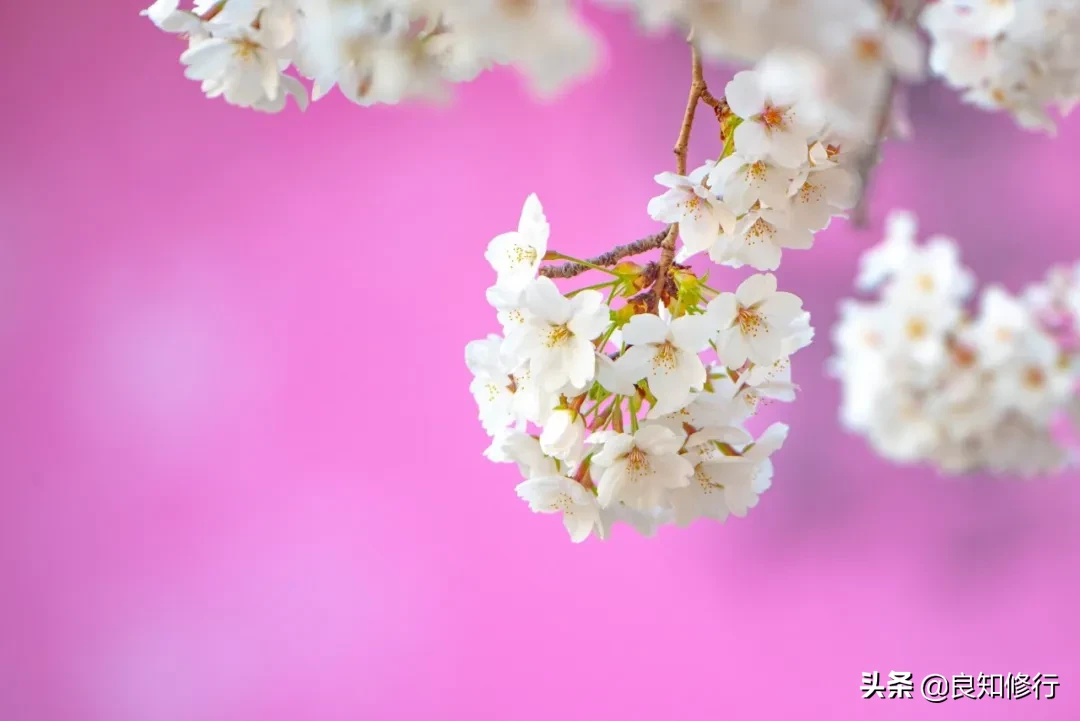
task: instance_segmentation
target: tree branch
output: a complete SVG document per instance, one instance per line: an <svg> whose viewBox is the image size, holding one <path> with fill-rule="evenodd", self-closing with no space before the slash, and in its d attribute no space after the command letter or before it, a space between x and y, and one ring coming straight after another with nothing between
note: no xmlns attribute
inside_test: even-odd
<svg viewBox="0 0 1080 721"><path fill-rule="evenodd" d="M890 70L876 120L875 134L870 145L860 159L857 167L860 185L858 202L851 216L853 225L857 228L865 228L868 222L868 190L872 174L880 153L880 147L889 128L892 112L892 105L898 84L898 80L895 73ZM910 27L914 26L928 0L895 0L894 4L886 6L891 22Z"/></svg>
<svg viewBox="0 0 1080 721"><path fill-rule="evenodd" d="M640 254L660 247L669 232L669 228L658 233L625 245L619 246L595 258L586 259L590 264L602 266L614 266L622 259L631 256ZM545 266L540 268L539 275L551 278L572 278L591 269L579 263L566 263L558 266Z"/></svg>
<svg viewBox="0 0 1080 721"><path fill-rule="evenodd" d="M677 141L674 147L676 158L677 174L685 176L687 171L687 153L691 131L698 103L707 89L703 74L702 61L697 48L691 41L692 79L687 105ZM678 224L673 224L669 229L661 245L661 254L658 266L658 272L648 306L652 312L658 310L668 274L674 259L676 238L678 234Z"/></svg>
<svg viewBox="0 0 1080 721"><path fill-rule="evenodd" d="M891 115L892 103L897 83L895 75L890 73L888 77L886 87L875 124L874 136L871 143L859 159L857 168L859 184L859 196L857 204L851 216L853 225L857 228L865 228L868 222L868 191L874 168L878 160L881 145L888 130Z"/></svg>

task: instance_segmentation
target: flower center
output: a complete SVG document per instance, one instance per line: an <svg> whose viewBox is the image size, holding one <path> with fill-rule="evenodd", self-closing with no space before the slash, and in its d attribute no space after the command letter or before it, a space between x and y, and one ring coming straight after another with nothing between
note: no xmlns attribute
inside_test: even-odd
<svg viewBox="0 0 1080 721"><path fill-rule="evenodd" d="M927 336L928 332L928 327L924 320L920 318L913 318L908 320L905 329L907 336L912 340L919 340Z"/></svg>
<svg viewBox="0 0 1080 721"><path fill-rule="evenodd" d="M247 38L242 38L234 41L234 55L240 59L248 60L256 56L260 48L259 44Z"/></svg>
<svg viewBox="0 0 1080 721"><path fill-rule="evenodd" d="M674 369L677 363L677 349L671 342L666 341L656 347L656 351L653 357L652 364L654 369L662 368L669 371Z"/></svg>
<svg viewBox="0 0 1080 721"><path fill-rule="evenodd" d="M536 0L498 0L498 6L508 17L516 19L527 19L536 9Z"/></svg>
<svg viewBox="0 0 1080 721"><path fill-rule="evenodd" d="M573 501L569 495L564 493L560 493L552 500L550 505L552 509L561 510L565 513L572 513Z"/></svg>
<svg viewBox="0 0 1080 721"><path fill-rule="evenodd" d="M804 204L809 204L820 199L822 195L820 188L817 186L812 184L807 180L799 190L797 196L800 202Z"/></svg>
<svg viewBox="0 0 1080 721"><path fill-rule="evenodd" d="M760 115L760 120L767 131L780 130L784 130L787 124L786 109L775 106L767 105Z"/></svg>
<svg viewBox="0 0 1080 721"><path fill-rule="evenodd" d="M971 349L965 346L961 346L957 345L954 350L954 358L957 365L962 368L968 368L974 365L976 358L975 352Z"/></svg>
<svg viewBox="0 0 1080 721"><path fill-rule="evenodd" d="M573 335L565 323L561 325L554 325L549 328L546 346L549 348L565 345Z"/></svg>
<svg viewBox="0 0 1080 721"><path fill-rule="evenodd" d="M870 36L864 36L857 38L854 42L854 55L859 61L867 63L874 63L879 62L882 58L882 48L881 43L878 38Z"/></svg>
<svg viewBox="0 0 1080 721"><path fill-rule="evenodd" d="M508 253L511 263L531 265L537 260L537 251L535 247L516 245L511 247Z"/></svg>
<svg viewBox="0 0 1080 721"><path fill-rule="evenodd" d="M776 229L774 225L760 217L746 230L746 243L752 245L761 242L763 238L771 238L774 234Z"/></svg>
<svg viewBox="0 0 1080 721"><path fill-rule="evenodd" d="M740 307L737 314L737 323L743 335L757 336L761 330L763 325L763 320L757 311L751 308Z"/></svg>
<svg viewBox="0 0 1080 721"><path fill-rule="evenodd" d="M1026 369L1023 377L1024 385L1031 390L1039 390L1045 386L1046 380L1046 376L1042 369L1034 366Z"/></svg>
<svg viewBox="0 0 1080 721"><path fill-rule="evenodd" d="M746 170L747 179L752 182L764 182L767 177L767 167L764 162L759 160L747 166L747 172Z"/></svg>
<svg viewBox="0 0 1080 721"><path fill-rule="evenodd" d="M645 473L649 469L648 458L645 452L635 446L628 454L626 458L628 471L635 476Z"/></svg>
<svg viewBox="0 0 1080 721"><path fill-rule="evenodd" d="M712 481L711 477L704 469L702 464L698 464L695 468L695 480L697 480L702 490L706 495L723 489L723 486Z"/></svg>

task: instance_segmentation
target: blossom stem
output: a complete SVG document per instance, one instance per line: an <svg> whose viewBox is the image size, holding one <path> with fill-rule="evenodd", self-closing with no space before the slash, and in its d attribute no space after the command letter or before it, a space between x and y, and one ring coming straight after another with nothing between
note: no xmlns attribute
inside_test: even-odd
<svg viewBox="0 0 1080 721"><path fill-rule="evenodd" d="M859 185L859 196L857 204L852 214L852 224L858 228L865 228L868 222L868 191L874 167L878 158L881 145L887 132L891 115L892 103L896 85L896 76L890 73L878 109L873 140L859 159L857 170Z"/></svg>
<svg viewBox="0 0 1080 721"><path fill-rule="evenodd" d="M687 104L677 141L674 147L678 175L686 176L687 168L687 155L690 137L697 106L707 88L704 79L701 57L696 45L691 40L692 80ZM674 259L676 238L678 233L678 225L673 223L661 245L661 254L658 265L658 271L649 303L650 310L658 310L672 263Z"/></svg>
<svg viewBox="0 0 1080 721"><path fill-rule="evenodd" d="M610 418L614 431L621 434L624 430L623 424L622 409L621 405L622 401L622 396L616 396L615 400L611 409L611 416Z"/></svg>
<svg viewBox="0 0 1080 721"><path fill-rule="evenodd" d="M609 287L618 283L617 279L616 280L600 283L576 289L567 293L567 297L572 297L581 292L588 290L597 290Z"/></svg>
<svg viewBox="0 0 1080 721"><path fill-rule="evenodd" d="M552 259L566 260L585 267L586 268L600 271L614 276L619 277L619 274L610 269L586 260L580 259L553 251L549 251L545 257Z"/></svg>
<svg viewBox="0 0 1080 721"><path fill-rule="evenodd" d="M892 114L892 106L898 83L896 75L890 71L879 106L876 120L875 133L870 146L860 159L857 170L860 184L858 201L852 213L852 224L858 228L865 228L868 222L868 189L875 164L878 158L881 144L888 129ZM911 27L916 22L928 0L919 0L906 8L900 3L896 3L890 10L891 21Z"/></svg>
<svg viewBox="0 0 1080 721"><path fill-rule="evenodd" d="M607 343L610 339L616 329L616 325L612 324L609 328L607 332L603 335L596 346L598 350L603 349Z"/></svg>
<svg viewBox="0 0 1080 721"><path fill-rule="evenodd" d="M222 12L228 0L219 0L198 18L204 22L207 22L213 19Z"/></svg>
<svg viewBox="0 0 1080 721"><path fill-rule="evenodd" d="M734 457L742 456L743 454L737 451L728 443L719 441L714 441L716 446L725 456Z"/></svg>
<svg viewBox="0 0 1080 721"><path fill-rule="evenodd" d="M541 267L539 274L551 278L569 278L583 273L597 266L611 266L615 265L624 258L653 250L660 247L668 232L666 228L659 233L646 237L625 245L618 246L606 253L586 261L577 261L562 254L553 252L548 254L549 259L563 259L575 261L561 265Z"/></svg>

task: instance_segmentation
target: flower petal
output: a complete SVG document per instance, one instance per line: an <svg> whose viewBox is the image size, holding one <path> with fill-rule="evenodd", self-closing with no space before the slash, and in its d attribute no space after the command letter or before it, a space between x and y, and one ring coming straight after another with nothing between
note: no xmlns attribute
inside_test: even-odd
<svg viewBox="0 0 1080 721"><path fill-rule="evenodd" d="M765 103L765 94L760 75L753 71L742 71L735 74L731 81L726 85L725 94L729 106L736 115L744 119L749 118L761 112Z"/></svg>

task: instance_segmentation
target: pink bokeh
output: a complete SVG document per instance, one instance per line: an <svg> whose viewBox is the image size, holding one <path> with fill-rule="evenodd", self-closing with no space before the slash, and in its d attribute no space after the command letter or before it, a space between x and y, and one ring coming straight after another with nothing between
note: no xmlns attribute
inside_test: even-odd
<svg viewBox="0 0 1080 721"><path fill-rule="evenodd" d="M553 105L535 105L509 73L492 74L461 90L454 106L357 109L334 96L301 113L265 116L204 100L178 68L179 43L154 31L131 4L58 2L3 5L4 132L0 134L0 538L0 719L15 721L536 721L552 719L1070 720L1080 715L1078 475L1031 481L939 477L928 469L891 467L837 426L838 387L823 371L838 299L849 293L860 250L876 240L889 207L915 209L925 231L953 234L979 277L1016 289L1078 255L1080 120L1065 122L1056 141L1023 133L1008 120L964 108L942 87L919 89L910 99L918 137L889 147L873 195L873 228L858 232L838 221L810 252L786 254L778 278L812 310L819 341L796 357L797 404L768 411L793 426L771 490L748 519L572 546L556 518L533 516L514 494L515 470L487 463L463 360L463 345L498 328L482 292L493 278L481 255L490 237L513 226L525 195L538 192L553 227L553 247L586 255L655 231L644 211L656 172L669 168L688 78L685 48L676 40L637 38L627 17L595 14L609 47L603 71ZM861 700L861 672L1057 674L1062 681L1055 701ZM705 122L691 146L695 157L719 149Z"/></svg>

